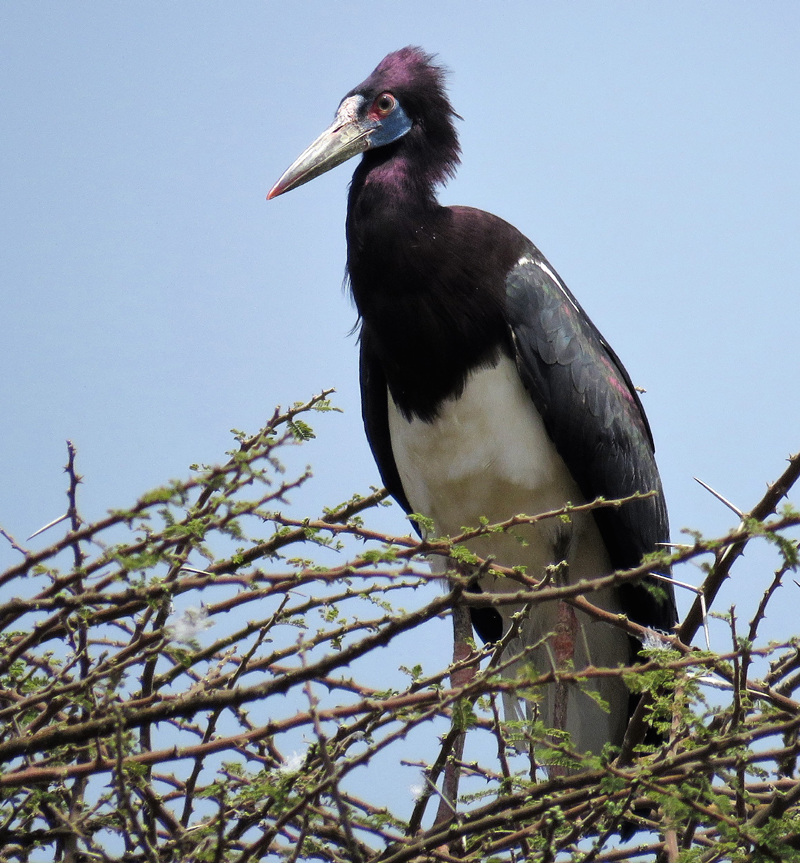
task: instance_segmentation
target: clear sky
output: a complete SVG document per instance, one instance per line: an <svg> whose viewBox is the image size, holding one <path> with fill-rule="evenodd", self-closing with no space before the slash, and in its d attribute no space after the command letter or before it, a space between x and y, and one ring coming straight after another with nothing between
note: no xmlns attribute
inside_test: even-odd
<svg viewBox="0 0 800 863"><path fill-rule="evenodd" d="M267 204L266 191L295 157L328 124L342 95L364 78L388 51L419 43L451 68L450 92L462 122L463 165L441 200L485 208L515 224L543 250L643 387L676 535L682 526L722 532L736 519L691 480L697 474L747 510L800 444L798 321L800 317L800 3L784 2L408 2L61 2L0 5L0 271L3 335L0 345L0 524L22 539L65 510L65 438L78 446L84 510L93 518L200 462L218 461L232 444L228 429L257 430L274 408L333 385L345 414L318 422L319 439L302 455L317 468L318 481L297 500L309 514L380 482L360 426L354 308L343 292L345 198L351 164ZM769 575L751 567L755 553L722 603L751 603ZM399 508L385 524L406 532ZM789 582L785 605L797 609L796 588ZM0 544L0 565L16 558Z"/></svg>

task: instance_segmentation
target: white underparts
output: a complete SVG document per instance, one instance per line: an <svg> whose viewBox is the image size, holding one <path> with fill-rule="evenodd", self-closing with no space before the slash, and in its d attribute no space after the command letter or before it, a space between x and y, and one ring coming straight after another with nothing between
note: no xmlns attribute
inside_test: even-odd
<svg viewBox="0 0 800 863"><path fill-rule="evenodd" d="M389 393L389 427L395 461L412 510L433 519L436 535L456 536L465 527L477 527L484 516L493 524L521 513L533 515L584 500L551 439L510 358L503 356L494 367L472 372L460 397L446 400L434 422L403 418ZM471 547L480 556L493 555L498 563L508 566L524 565L529 576L541 577L546 567L567 558L569 583L606 574L612 569L592 515L577 514L567 523L557 518L515 530L516 535L498 534L472 542ZM563 647L571 643L573 667L616 667L629 661L627 635L613 627L591 620L579 611L569 642L563 621L571 619L553 602L534 607L525 622L519 640L509 648L517 654L540 641L528 659L539 674L571 663ZM620 743L627 718L627 689L618 677L590 684L612 708L608 714L574 685L537 687L533 699L506 701L506 718L512 719L536 712L551 727L561 726L571 734L573 743L583 751L599 752L607 741ZM490 592L519 590L521 585L509 579L483 578L481 588ZM615 613L619 610L611 593L593 593L589 600ZM519 607L501 606L505 626Z"/></svg>

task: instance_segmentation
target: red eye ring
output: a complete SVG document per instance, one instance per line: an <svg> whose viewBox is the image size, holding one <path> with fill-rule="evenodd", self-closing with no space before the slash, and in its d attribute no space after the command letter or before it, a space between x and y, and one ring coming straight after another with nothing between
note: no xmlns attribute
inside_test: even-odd
<svg viewBox="0 0 800 863"><path fill-rule="evenodd" d="M388 116L395 108L398 102L390 92L384 92L377 97L373 103L373 112L378 116L382 118Z"/></svg>

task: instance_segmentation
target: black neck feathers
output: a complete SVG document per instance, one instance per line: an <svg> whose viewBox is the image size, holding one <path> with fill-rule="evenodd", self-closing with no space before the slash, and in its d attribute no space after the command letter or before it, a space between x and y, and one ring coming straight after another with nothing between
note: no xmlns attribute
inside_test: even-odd
<svg viewBox="0 0 800 863"><path fill-rule="evenodd" d="M366 183L351 194L347 225L349 282L361 317L361 338L365 359L379 363L396 404L406 416L433 420L443 399L460 395L470 371L493 363L501 350L510 352L505 316L505 276L527 247L527 241L512 226L484 212L466 208L444 208L427 199L393 195L382 183Z"/></svg>
<svg viewBox="0 0 800 863"><path fill-rule="evenodd" d="M508 350L504 310L504 278L528 243L512 226L484 212L468 208L439 206L436 188L454 174L460 156L453 111L444 89L444 71L419 49L409 47L388 56L363 84L351 91L372 97L385 90L394 94L413 123L409 132L394 143L367 151L354 174L347 203L348 278L362 322L361 338L364 361L379 363L396 404L406 416L433 420L444 398L460 395L469 372L494 361L501 350Z"/></svg>

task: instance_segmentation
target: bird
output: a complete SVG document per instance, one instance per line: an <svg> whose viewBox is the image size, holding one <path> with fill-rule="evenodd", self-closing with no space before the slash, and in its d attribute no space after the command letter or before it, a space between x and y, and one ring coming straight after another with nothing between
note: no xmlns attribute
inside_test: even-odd
<svg viewBox="0 0 800 863"><path fill-rule="evenodd" d="M440 205L436 191L454 176L461 157L454 112L446 90L446 69L420 47L409 46L388 54L367 78L342 98L332 123L283 174L266 197L274 199L360 154L349 189L346 220L347 276L358 314L362 411L367 438L385 486L407 514L423 515L424 534L453 537L467 526L498 523L520 513L534 515L594 501L644 495L617 507L595 508L480 537L468 546L477 554L538 579L557 572L568 584L632 568L669 540L668 516L650 428L640 398L623 364L539 249L516 228L495 215L470 207ZM496 643L506 635L508 656L525 658L507 664L513 676L528 662L539 675L558 667L617 667L634 662L642 645L620 629L559 602L536 604L520 623L515 605L471 608L472 626L484 642ZM547 684L534 699L506 698L506 719L540 718L547 727L568 733L576 751L600 753L606 743L620 745L635 702L619 675L579 685ZM677 622L673 590L649 576L589 595L597 607L666 633ZM520 590L519 582L482 570L474 590L492 594Z"/></svg>

